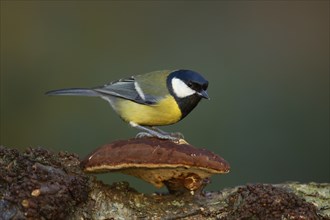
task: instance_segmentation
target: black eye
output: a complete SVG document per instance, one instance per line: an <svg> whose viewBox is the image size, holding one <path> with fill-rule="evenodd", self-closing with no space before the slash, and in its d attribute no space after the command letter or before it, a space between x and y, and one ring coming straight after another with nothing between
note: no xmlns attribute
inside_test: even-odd
<svg viewBox="0 0 330 220"><path fill-rule="evenodd" d="M208 86L208 84L204 84L203 83L202 88L204 91L207 90Z"/></svg>
<svg viewBox="0 0 330 220"><path fill-rule="evenodd" d="M192 82L188 82L187 85L188 87L192 88L193 87L193 83Z"/></svg>

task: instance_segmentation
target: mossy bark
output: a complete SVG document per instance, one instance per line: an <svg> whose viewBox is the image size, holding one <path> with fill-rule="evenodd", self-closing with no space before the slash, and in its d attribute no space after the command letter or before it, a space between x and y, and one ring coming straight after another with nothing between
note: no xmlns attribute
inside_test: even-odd
<svg viewBox="0 0 330 220"><path fill-rule="evenodd" d="M286 183L273 185L267 184L253 184L226 189L216 192L205 192L192 195L188 193L184 194L157 194L145 195L130 187L128 183L120 182L110 185L103 184L91 175L87 175L80 169L78 155L63 152L53 153L42 148L30 149L22 153L14 149L4 147L0 147L0 219L131 219L330 219L330 183L310 183L306 184L296 183Z"/></svg>

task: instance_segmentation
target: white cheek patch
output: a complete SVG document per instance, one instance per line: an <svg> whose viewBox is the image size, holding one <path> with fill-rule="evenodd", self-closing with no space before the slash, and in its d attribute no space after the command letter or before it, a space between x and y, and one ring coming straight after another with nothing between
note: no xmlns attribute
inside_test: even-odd
<svg viewBox="0 0 330 220"><path fill-rule="evenodd" d="M137 81L135 81L134 84L135 89L139 95L144 101L145 99L145 95L142 90Z"/></svg>
<svg viewBox="0 0 330 220"><path fill-rule="evenodd" d="M176 96L180 98L184 98L194 94L196 93L196 91L187 86L183 81L179 79L174 77L172 80L172 87L174 92Z"/></svg>

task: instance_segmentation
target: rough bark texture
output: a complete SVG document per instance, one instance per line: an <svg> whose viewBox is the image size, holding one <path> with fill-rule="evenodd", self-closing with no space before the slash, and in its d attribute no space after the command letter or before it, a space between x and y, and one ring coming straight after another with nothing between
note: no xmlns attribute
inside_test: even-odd
<svg viewBox="0 0 330 220"><path fill-rule="evenodd" d="M41 148L29 149L22 153L14 149L4 147L0 147L0 219L143 219L330 219L330 183L311 183L307 184L293 183L287 183L274 185L266 184L254 184L227 189L216 192L205 192L201 194L156 194L148 195L142 194L129 187L128 183L120 182L109 186L82 172L79 166L80 161L77 155L64 152L54 153Z"/></svg>

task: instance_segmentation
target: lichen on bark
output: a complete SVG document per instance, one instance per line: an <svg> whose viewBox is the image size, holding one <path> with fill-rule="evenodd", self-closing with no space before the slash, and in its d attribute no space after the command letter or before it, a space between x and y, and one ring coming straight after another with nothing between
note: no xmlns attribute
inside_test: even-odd
<svg viewBox="0 0 330 220"><path fill-rule="evenodd" d="M92 175L86 175L79 166L80 161L77 155L65 152L56 153L40 148L30 148L22 152L12 148L0 147L0 219L144 219L330 219L330 183L311 183L307 184L293 183L286 183L273 185L269 184L253 184L220 190L216 192L204 192L200 194L155 194L146 195L130 187L128 183L122 182L107 185L99 181Z"/></svg>

